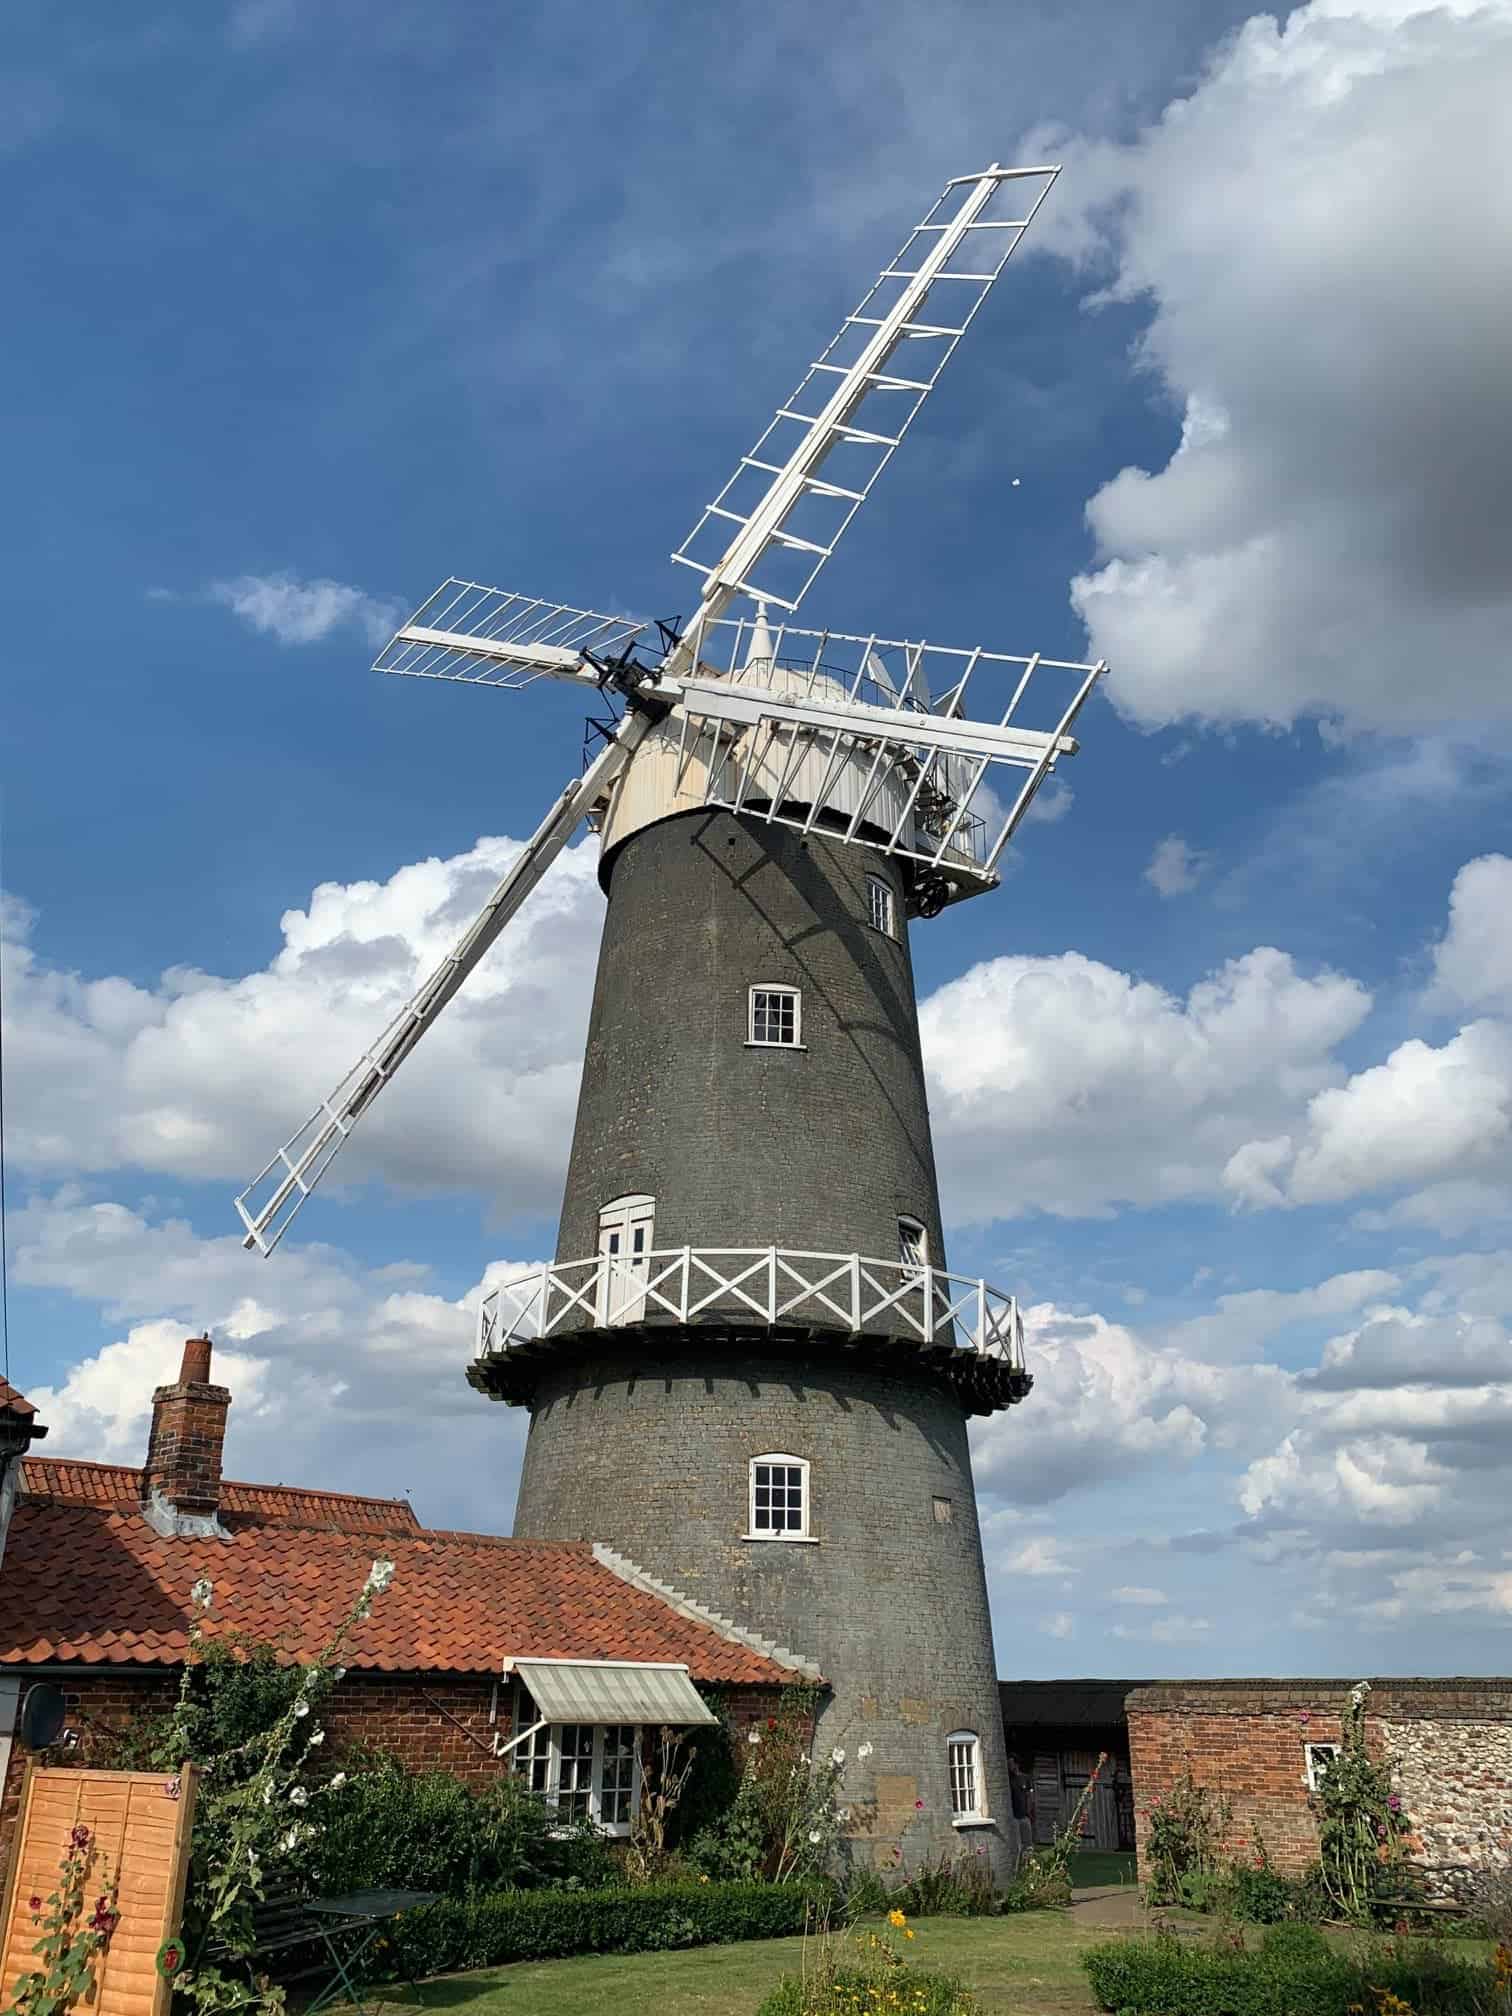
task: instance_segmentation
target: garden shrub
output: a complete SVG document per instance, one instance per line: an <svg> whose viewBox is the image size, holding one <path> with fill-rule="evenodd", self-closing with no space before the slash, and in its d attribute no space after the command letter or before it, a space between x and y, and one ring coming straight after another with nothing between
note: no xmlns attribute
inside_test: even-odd
<svg viewBox="0 0 1512 2016"><path fill-rule="evenodd" d="M999 1909L999 1897L986 1855L965 1849L955 1855L943 1854L935 1861L925 1860L910 1878L884 1899L888 1904L920 1916L993 1916Z"/></svg>
<svg viewBox="0 0 1512 2016"><path fill-rule="evenodd" d="M757 2016L977 2016L980 2006L974 1996L954 1977L934 1972L909 1973L905 1983L881 1985L870 1974L841 1968L819 1982L788 1975L760 2004Z"/></svg>
<svg viewBox="0 0 1512 2016"><path fill-rule="evenodd" d="M1122 2016L1352 2016L1352 2012L1396 2007L1386 1997L1395 1996L1418 2016L1476 2016L1492 2002L1493 1972L1484 1962L1451 1956L1429 1944L1402 1941L1365 1956L1331 1947L1322 1939L1296 1941L1277 1932L1258 1951L1197 1945L1169 1936L1121 1941L1091 1948L1082 1959L1099 2006ZM1283 1928L1286 1935L1309 1932L1310 1927Z"/></svg>
<svg viewBox="0 0 1512 2016"><path fill-rule="evenodd" d="M567 1829L515 1776L504 1773L477 1793L446 1770L411 1772L380 1751L345 1754L344 1782L323 1801L321 1830L310 1856L309 1874L316 1889L338 1893L371 1888L441 1889L451 1896L558 1884L597 1887L615 1883L620 1875L605 1840L589 1827Z"/></svg>
<svg viewBox="0 0 1512 2016"><path fill-rule="evenodd" d="M1220 1842L1233 1814L1230 1801L1196 1784L1189 1768L1179 1775L1166 1798L1153 1798L1148 1809L1145 1857L1149 1872L1148 1901L1157 1905L1180 1902L1183 1877L1215 1875L1221 1867Z"/></svg>
<svg viewBox="0 0 1512 2016"><path fill-rule="evenodd" d="M1333 1950L1318 1925L1311 1923L1285 1923L1268 1926L1260 1941L1260 1951L1279 1965L1289 1962L1312 1963L1326 1959Z"/></svg>
<svg viewBox="0 0 1512 2016"><path fill-rule="evenodd" d="M904 1912L894 1906L884 1929L836 1937L825 1928L811 1947L806 1945L803 1972L786 1976L761 2004L757 2016L979 2016L979 2004L956 1978L933 1971L912 1971L903 1942L915 1939Z"/></svg>
<svg viewBox="0 0 1512 2016"><path fill-rule="evenodd" d="M395 1926L385 1955L393 1970L422 1975L598 1952L628 1953L789 1935L803 1931L812 1918L829 1909L832 1893L825 1885L694 1881L628 1888L525 1890L465 1898L445 1898L406 1915Z"/></svg>

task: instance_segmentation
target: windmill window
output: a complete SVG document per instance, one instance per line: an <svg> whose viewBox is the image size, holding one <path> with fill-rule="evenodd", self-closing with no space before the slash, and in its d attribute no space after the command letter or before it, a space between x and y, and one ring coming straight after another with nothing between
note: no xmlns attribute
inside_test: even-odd
<svg viewBox="0 0 1512 2016"><path fill-rule="evenodd" d="M749 1539L802 1540L809 1539L809 1463L804 1459L784 1454L770 1454L754 1458L750 1465Z"/></svg>
<svg viewBox="0 0 1512 2016"><path fill-rule="evenodd" d="M903 1217L898 1220L899 1259L904 1268L912 1270L921 1269L929 1264L929 1246L927 1230L918 1220Z"/></svg>
<svg viewBox="0 0 1512 2016"><path fill-rule="evenodd" d="M876 930L890 937L896 937L894 895L891 885L883 878L870 874L866 877L869 922Z"/></svg>
<svg viewBox="0 0 1512 2016"><path fill-rule="evenodd" d="M975 1732L957 1731L948 1738L947 1755L952 1821L959 1824L985 1818L979 1740Z"/></svg>
<svg viewBox="0 0 1512 2016"><path fill-rule="evenodd" d="M609 1835L628 1837L637 1811L641 1731L633 1727L584 1724L549 1724L535 1729L510 1754L510 1769L564 1826L590 1823ZM520 1686L515 1697L515 1727L528 1728L537 1718L537 1709L527 1690Z"/></svg>
<svg viewBox="0 0 1512 2016"><path fill-rule="evenodd" d="M748 1042L754 1047L801 1047L801 995L798 989L789 986L760 985L750 988Z"/></svg>

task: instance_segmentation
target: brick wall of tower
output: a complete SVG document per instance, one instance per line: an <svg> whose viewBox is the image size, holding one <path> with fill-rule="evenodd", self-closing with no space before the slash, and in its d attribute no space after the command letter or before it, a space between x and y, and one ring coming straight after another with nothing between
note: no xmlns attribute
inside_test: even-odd
<svg viewBox="0 0 1512 2016"><path fill-rule="evenodd" d="M895 865L870 851L743 821L725 812L696 812L663 821L629 840L615 857L558 1241L558 1258L569 1262L597 1253L599 1209L628 1193L654 1196L656 1246L781 1247L897 1258L900 1215L924 1224L935 1264L945 1259L900 875ZM763 981L797 987L802 995L802 1050L748 1045L748 988ZM868 923L867 874L881 875L893 889L897 936L880 933Z"/></svg>
<svg viewBox="0 0 1512 2016"><path fill-rule="evenodd" d="M1306 1783L1306 1744L1338 1743L1347 1680L1181 1682L1143 1688L1130 1695L1127 1706L1142 1877L1152 1801L1166 1799L1183 1772L1232 1803L1227 1851L1243 1853L1256 1826L1279 1869L1297 1875L1318 1858L1318 1831ZM1378 1680L1368 1698L1364 1732L1371 1754L1392 1759L1396 1786L1414 1829L1414 1856L1432 1869L1512 1864L1512 1679ZM1445 1874L1438 1887L1453 1890L1453 1878Z"/></svg>
<svg viewBox="0 0 1512 2016"><path fill-rule="evenodd" d="M817 1660L832 1691L820 1719L819 1748L847 1750L843 1797L856 1816L855 1849L863 1857L884 1854L902 1835L911 1858L984 1846L1003 1869L1015 1853L1005 1834L955 1829L950 1819L946 1743L952 1732L972 1729L982 1742L990 1815L1009 1818L1006 1760L965 1420L957 1398L942 1384L868 1371L858 1351L840 1366L760 1358L748 1348L734 1366L716 1336L695 1356L658 1358L648 1338L643 1352L602 1358L544 1375L527 1443L515 1532L606 1540L677 1589ZM748 1541L748 1462L764 1452L796 1455L810 1462L813 1542Z"/></svg>

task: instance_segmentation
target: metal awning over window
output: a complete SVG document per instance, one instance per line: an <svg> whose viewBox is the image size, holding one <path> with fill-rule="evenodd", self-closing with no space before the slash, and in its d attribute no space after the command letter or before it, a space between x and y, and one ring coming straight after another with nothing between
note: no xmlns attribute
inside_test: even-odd
<svg viewBox="0 0 1512 2016"><path fill-rule="evenodd" d="M689 1727L715 1724L718 1719L694 1689L686 1666L616 1661L581 1661L521 1658L512 1662L514 1672L528 1689L543 1723Z"/></svg>

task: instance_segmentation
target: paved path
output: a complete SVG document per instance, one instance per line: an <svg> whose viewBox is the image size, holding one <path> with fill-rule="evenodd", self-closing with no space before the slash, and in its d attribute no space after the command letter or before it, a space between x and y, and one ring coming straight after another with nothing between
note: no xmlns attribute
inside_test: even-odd
<svg viewBox="0 0 1512 2016"><path fill-rule="evenodd" d="M1114 1928L1132 1928L1141 1922L1143 1915L1140 1890L1134 1883L1083 1887L1074 1890L1070 1911L1079 1923Z"/></svg>

